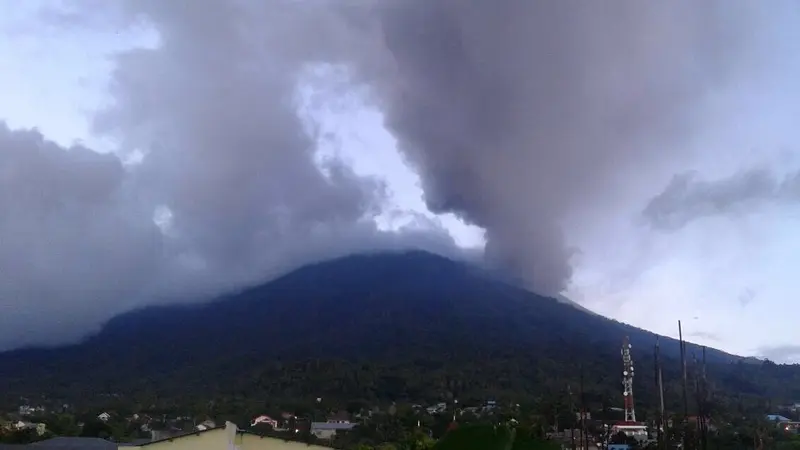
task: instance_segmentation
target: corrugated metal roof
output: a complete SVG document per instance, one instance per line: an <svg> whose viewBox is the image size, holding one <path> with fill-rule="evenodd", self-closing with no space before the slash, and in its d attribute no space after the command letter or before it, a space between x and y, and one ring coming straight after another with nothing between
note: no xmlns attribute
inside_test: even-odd
<svg viewBox="0 0 800 450"><path fill-rule="evenodd" d="M116 450L118 447L116 443L99 438L85 437L56 437L54 438L30 444L29 448L40 450Z"/></svg>
<svg viewBox="0 0 800 450"><path fill-rule="evenodd" d="M312 430L349 430L355 427L357 425L352 423L340 423L318 422L312 422L311 427Z"/></svg>
<svg viewBox="0 0 800 450"><path fill-rule="evenodd" d="M151 440L148 442L140 444L140 446L145 446L166 441L169 441L186 437L200 435L198 434L207 433L213 431L221 430L225 428L223 425L219 427L206 429L207 430L196 430L179 434L166 436L155 440Z"/></svg>
<svg viewBox="0 0 800 450"><path fill-rule="evenodd" d="M766 416L767 420L771 421L775 421L782 422L790 421L790 419L778 414L771 414Z"/></svg>

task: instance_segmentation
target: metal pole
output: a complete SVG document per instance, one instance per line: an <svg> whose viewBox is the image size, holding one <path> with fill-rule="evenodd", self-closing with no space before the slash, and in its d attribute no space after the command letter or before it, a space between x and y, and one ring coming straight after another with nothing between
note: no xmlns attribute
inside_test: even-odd
<svg viewBox="0 0 800 450"><path fill-rule="evenodd" d="M695 436L695 448L699 448L701 444L703 407L700 376L698 366L699 368L698 360L696 355L693 351L693 361L694 375L695 393L697 408L697 414L695 426L696 435Z"/></svg>
<svg viewBox="0 0 800 450"><path fill-rule="evenodd" d="M665 422L665 411L664 402L663 383L660 359L660 339L657 337L655 348L656 381L659 394L659 399L658 430L658 447L661 449L666 447L665 437L666 431Z"/></svg>
<svg viewBox="0 0 800 450"><path fill-rule="evenodd" d="M574 408L573 399L571 388L572 387L568 385L569 404L570 414L575 414ZM570 433L571 437L571 446L572 450L576 450L576 443L574 433L574 423L571 423Z"/></svg>
<svg viewBox="0 0 800 450"><path fill-rule="evenodd" d="M688 426L688 403L687 380L687 370L685 350L685 343L682 337L682 329L681 322L679 319L678 324L679 332L680 354L682 367L683 397L684 410L683 427L683 448L686 449L688 442L687 436Z"/></svg>
<svg viewBox="0 0 800 450"><path fill-rule="evenodd" d="M706 348L704 345L702 348L702 385L701 383L702 391L702 426L701 430L702 434L702 449L707 450L708 419L709 421L708 412L708 394L707 389L706 366Z"/></svg>
<svg viewBox="0 0 800 450"><path fill-rule="evenodd" d="M585 421L586 417L585 396L584 391L584 377L583 366L581 363L580 368L580 390L581 412L581 431L582 447L584 450L588 450L588 439L586 431L586 425Z"/></svg>

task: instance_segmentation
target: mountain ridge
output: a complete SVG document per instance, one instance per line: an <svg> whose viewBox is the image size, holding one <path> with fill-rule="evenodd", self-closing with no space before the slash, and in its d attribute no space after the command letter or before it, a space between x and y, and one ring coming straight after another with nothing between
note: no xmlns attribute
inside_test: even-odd
<svg viewBox="0 0 800 450"><path fill-rule="evenodd" d="M477 267L425 252L397 252L355 255L305 266L270 282L235 292L206 303L148 307L114 317L97 333L80 344L57 349L19 350L0 355L0 384L8 387L8 396L32 395L48 387L50 397L84 399L96 392L126 392L137 398L182 399L198 396L231 396L231 389L275 397L307 398L320 396L352 398L434 399L455 389L465 395L487 394L533 398L561 389L567 380L576 378L581 366L591 371L597 401L613 402L619 388L619 348L625 336L630 336L641 385L652 385L652 349L659 338L668 380L679 380L678 342L568 305L499 280ZM717 380L721 389L746 395L785 398L800 398L796 368L743 363L743 358L716 350L708 349L709 376ZM698 345L687 344L688 354L701 352Z"/></svg>
<svg viewBox="0 0 800 450"><path fill-rule="evenodd" d="M268 297L275 292L264 292L285 284L292 284L295 279L307 277L312 278L321 283L337 283L342 280L359 281L350 276L349 269L328 270L334 266L364 263L367 266L371 260L381 260L385 258L394 258L407 259L401 263L420 267L435 266L435 273L442 269L441 264L452 264L450 269L462 274L476 277L496 285L507 295L518 295L527 296L530 301L550 301L569 306L583 313L587 313L631 329L636 334L641 333L652 335L653 339L645 340L648 345L654 344L656 333L600 315L563 296L551 297L539 295L507 279L497 277L494 273L478 265L419 250L356 254L313 263L290 272L269 282L239 289L202 303L186 303L169 305L153 305L139 308L117 316L108 321L99 332L87 338L88 340L103 336L111 328L115 328L120 322L142 314L152 314L159 313L167 315L171 313L191 312L209 305L217 305L246 296L257 296L257 301L270 300L263 295ZM748 357L732 354L718 349L707 348L712 352L731 362L748 359ZM699 351L702 346L687 341L687 350ZM665 341L677 343L676 339L665 336L659 336L663 346ZM619 343L623 341L621 333ZM319 277L318 272L325 274Z"/></svg>

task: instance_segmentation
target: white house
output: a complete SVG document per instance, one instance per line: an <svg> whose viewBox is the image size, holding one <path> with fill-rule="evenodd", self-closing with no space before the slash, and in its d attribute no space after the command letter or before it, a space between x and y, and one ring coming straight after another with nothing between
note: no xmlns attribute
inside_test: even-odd
<svg viewBox="0 0 800 450"><path fill-rule="evenodd" d="M206 420L195 426L195 428L199 431L204 431L215 428L217 427L216 423L212 420Z"/></svg>
<svg viewBox="0 0 800 450"><path fill-rule="evenodd" d="M35 423L23 421L18 421L13 424L14 429L19 431L28 429L35 430L39 436L45 434L46 430L46 424L42 423Z"/></svg>
<svg viewBox="0 0 800 450"><path fill-rule="evenodd" d="M332 439L337 433L337 431L348 431L353 429L357 424L352 423L330 422L312 422L311 427L311 432L317 439Z"/></svg>
<svg viewBox="0 0 800 450"><path fill-rule="evenodd" d="M435 414L439 414L443 412L447 409L447 404L443 402L441 402L427 408L426 409L427 413L432 415Z"/></svg>
<svg viewBox="0 0 800 450"><path fill-rule="evenodd" d="M97 416L98 420L102 421L103 422L107 422L109 419L110 421L111 416L110 414L106 412L103 412Z"/></svg>
<svg viewBox="0 0 800 450"><path fill-rule="evenodd" d="M251 426L255 426L259 424L268 424L274 429L278 428L278 421L266 415L260 415L251 422Z"/></svg>

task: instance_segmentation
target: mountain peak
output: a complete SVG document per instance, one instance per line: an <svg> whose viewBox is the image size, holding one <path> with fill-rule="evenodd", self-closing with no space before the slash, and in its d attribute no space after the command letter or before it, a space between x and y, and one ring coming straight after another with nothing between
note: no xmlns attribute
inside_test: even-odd
<svg viewBox="0 0 800 450"><path fill-rule="evenodd" d="M325 360L337 367L353 367L349 377L363 377L357 368L372 367L390 371L379 377L418 377L380 387L337 383L338 388L313 395L364 396L364 389L375 389L370 395L410 398L436 388L423 382L415 392L411 385L429 377L431 369L456 373L493 373L488 379L474 378L460 381L465 389L477 389L480 384L501 382L509 376L504 370L514 366L521 386L534 382L552 384L546 373L562 373L580 362L612 375L619 372L619 348L625 336L630 336L636 360L646 361L651 357L656 335L582 310L555 299L540 296L496 278L479 266L420 251L352 255L303 267L273 281L202 304L152 307L128 313L111 320L99 334L78 345L55 350L0 355L0 384L14 383L10 395L48 385L79 386L86 391L94 391L97 383L124 391L149 390L155 384L216 386L251 375L256 380L280 378L288 365L309 374ZM678 357L678 342L662 337L661 348L665 359ZM730 363L738 358L711 349L707 353L709 364ZM288 389L259 384L251 389L268 389L262 395L286 395ZM310 378L296 383L313 383L303 389L323 389Z"/></svg>

